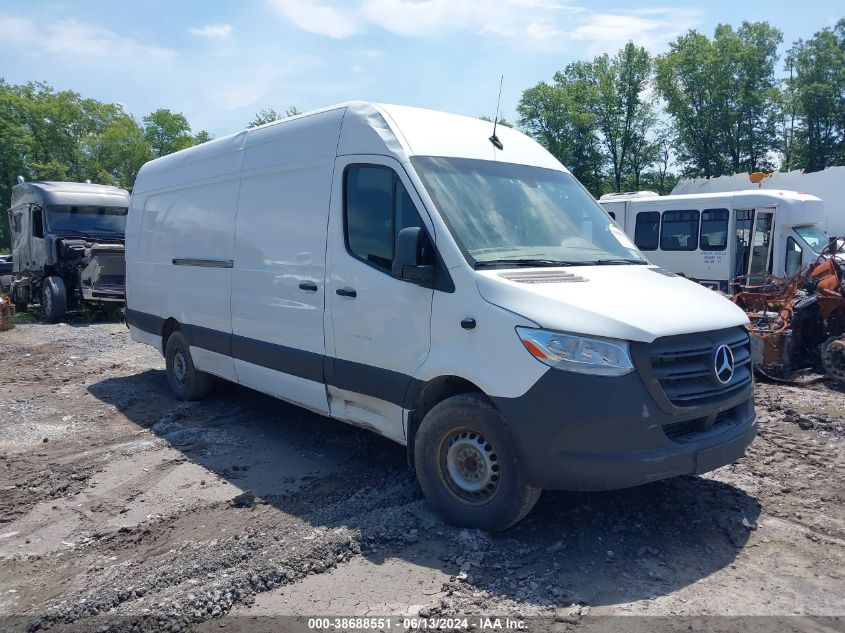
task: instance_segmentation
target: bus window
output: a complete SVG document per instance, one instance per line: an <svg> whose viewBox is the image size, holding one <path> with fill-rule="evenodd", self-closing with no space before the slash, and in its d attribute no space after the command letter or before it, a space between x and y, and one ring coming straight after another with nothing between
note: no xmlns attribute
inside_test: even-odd
<svg viewBox="0 0 845 633"><path fill-rule="evenodd" d="M771 238L773 226L773 212L764 210L757 210L752 239L751 254L748 276L748 284L754 284L763 283L765 273L771 272Z"/></svg>
<svg viewBox="0 0 845 633"><path fill-rule="evenodd" d="M786 245L785 272L787 276L791 276L797 273L801 267L802 259L802 248L792 237L788 237Z"/></svg>
<svg viewBox="0 0 845 633"><path fill-rule="evenodd" d="M704 251L720 251L725 250L727 243L729 212L727 209L708 209L702 212L701 221L701 232L699 244L699 248Z"/></svg>
<svg viewBox="0 0 845 633"><path fill-rule="evenodd" d="M645 251L656 250L659 242L659 230L660 212L642 212L637 214L636 219L634 240L637 247L641 250Z"/></svg>
<svg viewBox="0 0 845 633"><path fill-rule="evenodd" d="M746 274L748 267L748 262L752 223L754 214L753 210L736 210L736 248L734 270L734 277L742 276Z"/></svg>
<svg viewBox="0 0 845 633"><path fill-rule="evenodd" d="M680 210L676 211L667 211L663 213L660 243L661 250L668 251L692 251L697 249L699 213L697 210Z"/></svg>

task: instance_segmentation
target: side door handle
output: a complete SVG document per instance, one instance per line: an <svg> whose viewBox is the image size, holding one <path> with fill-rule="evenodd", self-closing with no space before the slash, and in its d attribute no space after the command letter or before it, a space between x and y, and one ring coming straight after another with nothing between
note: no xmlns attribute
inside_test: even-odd
<svg viewBox="0 0 845 633"><path fill-rule="evenodd" d="M355 298L357 296L357 292L351 288L346 287L344 288L340 288L335 291L337 295L351 298Z"/></svg>
<svg viewBox="0 0 845 633"><path fill-rule="evenodd" d="M317 292L318 288L317 284L313 282L307 281L302 281L298 286L300 290L311 292Z"/></svg>

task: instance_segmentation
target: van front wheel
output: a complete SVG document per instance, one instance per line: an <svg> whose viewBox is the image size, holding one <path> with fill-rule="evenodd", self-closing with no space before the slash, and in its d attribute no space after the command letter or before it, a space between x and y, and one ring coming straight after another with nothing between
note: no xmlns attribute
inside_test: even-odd
<svg viewBox="0 0 845 633"><path fill-rule="evenodd" d="M526 482L514 443L503 419L489 401L480 394L459 394L438 403L427 413L418 431L414 448L415 465L420 485L427 499L449 523L462 527L479 528L494 532L504 530L521 520L537 503L541 490Z"/></svg>
<svg viewBox="0 0 845 633"><path fill-rule="evenodd" d="M170 389L174 396L181 400L200 400L209 392L211 384L211 376L195 368L190 352L189 344L182 332L177 330L170 335L167 340L165 353L167 381Z"/></svg>

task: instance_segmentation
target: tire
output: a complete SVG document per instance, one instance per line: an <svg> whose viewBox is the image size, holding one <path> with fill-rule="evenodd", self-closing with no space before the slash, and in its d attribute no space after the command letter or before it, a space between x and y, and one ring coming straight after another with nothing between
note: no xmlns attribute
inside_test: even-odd
<svg viewBox="0 0 845 633"><path fill-rule="evenodd" d="M28 301L20 299L17 292L16 288L12 287L10 291L12 298L13 304L15 308L16 313L24 313L28 311Z"/></svg>
<svg viewBox="0 0 845 633"><path fill-rule="evenodd" d="M44 279L42 290L42 306L44 310L45 318L46 322L52 324L60 322L64 317L67 311L67 295L64 281L59 277L55 276L51 276Z"/></svg>
<svg viewBox="0 0 845 633"><path fill-rule="evenodd" d="M167 340L165 353L167 381L170 389L174 396L180 400L194 401L199 400L207 395L211 386L211 375L196 369L192 360L188 343L182 332L177 330L170 335Z"/></svg>
<svg viewBox="0 0 845 633"><path fill-rule="evenodd" d="M840 337L832 337L823 343L821 351L822 365L827 376L832 380L845 388L845 336Z"/></svg>
<svg viewBox="0 0 845 633"><path fill-rule="evenodd" d="M502 417L482 394L470 393L451 397L435 405L425 416L416 435L414 457L418 480L425 496L435 509L447 522L460 527L479 528L494 532L504 530L521 520L534 507L542 491L526 481L516 446Z"/></svg>

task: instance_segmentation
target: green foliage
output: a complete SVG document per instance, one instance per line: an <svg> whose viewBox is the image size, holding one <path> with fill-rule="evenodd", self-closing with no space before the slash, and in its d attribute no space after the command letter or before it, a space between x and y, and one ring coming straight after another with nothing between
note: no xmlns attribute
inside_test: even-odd
<svg viewBox="0 0 845 633"><path fill-rule="evenodd" d="M800 40L794 44L787 55L786 66L789 76L786 82L784 140L784 162L787 168L802 168L808 171L817 171L833 165L845 165L845 19L841 19L834 28L825 28L806 41Z"/></svg>
<svg viewBox="0 0 845 633"><path fill-rule="evenodd" d="M0 198L7 209L17 176L22 175L28 180L92 181L131 189L138 170L147 160L212 139L206 130L193 134L184 115L160 108L144 118L142 126L118 104L110 104L84 98L72 91L55 92L48 84L39 82L13 86L0 78ZM0 214L0 248L8 247L10 241L7 213Z"/></svg>
<svg viewBox="0 0 845 633"><path fill-rule="evenodd" d="M718 25L712 40L695 31L690 31L671 44L669 52L657 60L656 83L676 130L676 150L679 161L688 175L711 177L731 173L772 169L769 157L779 144L777 131L779 90L774 74L778 46L782 40L781 32L764 22L754 23L744 22L738 30L726 25Z"/></svg>
<svg viewBox="0 0 845 633"><path fill-rule="evenodd" d="M652 60L646 50L630 42L614 55L600 55L589 61L576 61L555 74L553 84L542 82L526 90L517 109L520 115L519 125L572 170L596 196L607 191L638 190L647 187L666 195L677 178L669 169L679 167L684 175L713 177L730 173L772 170L779 148L789 146L792 157L824 155L813 162L794 159L800 164L831 164L843 161L842 121L845 110L845 60L845 19L833 29L826 29L806 44L798 43L791 54L792 92L784 94L775 73L782 33L765 22L745 22L738 28L719 24L712 39L693 30L671 42L668 53ZM789 126L783 113L792 110ZM821 148L820 152L806 151L802 147ZM826 82L826 92L818 87Z"/></svg>
<svg viewBox="0 0 845 633"><path fill-rule="evenodd" d="M620 191L629 180L637 182L642 171L653 159L654 152L650 131L654 119L653 106L643 97L651 73L652 61L646 50L629 43L613 57L601 55L588 62L580 61L571 64L554 76L554 84L541 83L525 91L517 109L520 116L519 125L533 136L572 171L595 196L608 191Z"/></svg>
<svg viewBox="0 0 845 633"><path fill-rule="evenodd" d="M519 125L565 165L595 196L602 195L604 184L603 168L604 160L596 132L597 126L595 114L581 107L583 86L558 74L554 85L542 82L524 92L517 109L520 116Z"/></svg>
<svg viewBox="0 0 845 633"><path fill-rule="evenodd" d="M499 117L498 121L498 125L511 128L515 126L504 117ZM478 117L481 120L486 121L491 123L493 122L493 118L487 115L483 115Z"/></svg>
<svg viewBox="0 0 845 633"><path fill-rule="evenodd" d="M201 130L197 135L193 135L190 125L185 116L180 113L174 113L167 109L159 109L143 118L144 136L154 156L159 157L181 150L211 139L210 133Z"/></svg>
<svg viewBox="0 0 845 633"><path fill-rule="evenodd" d="M295 106L291 106L282 113L272 108L262 109L256 114L252 121L248 123L246 127L249 129L262 125L301 114L301 113Z"/></svg>
<svg viewBox="0 0 845 633"><path fill-rule="evenodd" d="M647 125L649 117L649 105L642 96L651 73L652 62L647 50L630 42L612 58L606 54L598 56L591 62L577 62L569 65L563 73L556 73L555 80L560 85L568 81L576 83L583 107L594 115L598 133L602 141L604 156L610 165L614 191L621 191L622 185L632 166L631 159L634 153L637 167L641 172L640 162L647 152Z"/></svg>

